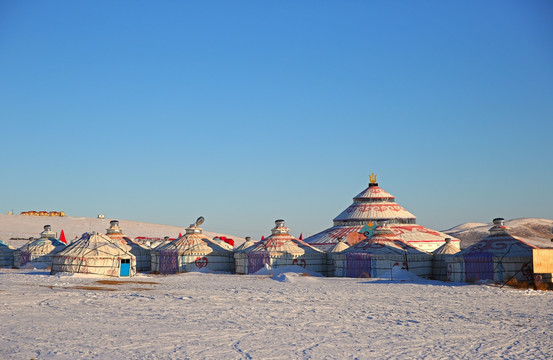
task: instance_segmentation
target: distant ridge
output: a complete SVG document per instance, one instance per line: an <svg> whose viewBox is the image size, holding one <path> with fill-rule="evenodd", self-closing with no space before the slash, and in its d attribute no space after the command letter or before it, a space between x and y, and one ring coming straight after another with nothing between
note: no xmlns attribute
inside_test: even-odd
<svg viewBox="0 0 553 360"><path fill-rule="evenodd" d="M94 231L104 233L109 226L110 218L103 219L83 217L73 217L69 216L63 217L36 216L14 215L0 214L0 239L5 241L15 246L20 246L25 242L17 241L11 241L10 238L26 238L33 237L37 238L43 230L43 226L48 224L52 226L52 230L60 234L63 228L65 236L69 242L79 237L82 233ZM181 226L164 225L118 219L125 235L134 238L140 236L156 238L162 238L166 236L173 238L177 237L179 233L185 233L184 229L189 225ZM243 238L231 235L207 231L204 229L203 233L210 238L218 236L225 236L234 239L236 247L246 240Z"/></svg>
<svg viewBox="0 0 553 360"><path fill-rule="evenodd" d="M505 224L510 230L510 234L526 239L530 243L539 247L546 247L553 248L553 242L551 242L553 235L552 231L553 227L553 220L542 218L517 218L505 222ZM488 230L492 227L492 223L485 224L483 223L464 223L447 230L442 231L460 239L461 241L461 250L477 242L489 234Z"/></svg>

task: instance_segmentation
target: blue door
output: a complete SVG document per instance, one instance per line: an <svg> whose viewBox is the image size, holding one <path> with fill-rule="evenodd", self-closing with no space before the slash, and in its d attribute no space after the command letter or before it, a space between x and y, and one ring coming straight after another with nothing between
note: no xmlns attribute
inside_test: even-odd
<svg viewBox="0 0 553 360"><path fill-rule="evenodd" d="M121 259L120 270L120 276L123 277L129 277L130 275L130 259Z"/></svg>

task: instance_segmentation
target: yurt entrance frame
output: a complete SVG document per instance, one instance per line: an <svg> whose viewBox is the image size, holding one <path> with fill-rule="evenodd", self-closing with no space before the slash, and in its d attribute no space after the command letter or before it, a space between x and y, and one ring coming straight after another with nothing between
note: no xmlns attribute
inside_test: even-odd
<svg viewBox="0 0 553 360"><path fill-rule="evenodd" d="M471 282L482 280L494 280L494 270L493 253L489 252L473 252L464 256L465 270L465 277L466 281Z"/></svg>
<svg viewBox="0 0 553 360"><path fill-rule="evenodd" d="M121 259L120 262L120 277L128 277L130 276L131 266L131 259Z"/></svg>
<svg viewBox="0 0 553 360"><path fill-rule="evenodd" d="M371 254L361 253L347 253L346 256L346 277L359 278L366 274L366 276L371 277L372 267L372 258Z"/></svg>
<svg viewBox="0 0 553 360"><path fill-rule="evenodd" d="M256 272L265 266L265 264L270 264L270 258L268 253L262 252L251 252L247 254L248 260L248 274L252 274Z"/></svg>

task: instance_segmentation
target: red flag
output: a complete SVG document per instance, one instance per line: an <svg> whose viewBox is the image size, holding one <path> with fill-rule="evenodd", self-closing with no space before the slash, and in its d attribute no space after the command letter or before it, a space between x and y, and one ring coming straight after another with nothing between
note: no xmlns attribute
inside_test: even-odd
<svg viewBox="0 0 553 360"><path fill-rule="evenodd" d="M261 241L264 241L265 239L264 235L263 237L262 235Z"/></svg>
<svg viewBox="0 0 553 360"><path fill-rule="evenodd" d="M66 238L64 233L63 228L61 231L60 238L59 240L64 243L67 244Z"/></svg>
<svg viewBox="0 0 553 360"><path fill-rule="evenodd" d="M299 240L303 240L303 233L301 233L299 237Z"/></svg>
<svg viewBox="0 0 553 360"><path fill-rule="evenodd" d="M181 232L180 234L179 232L178 238L181 238L182 236Z"/></svg>

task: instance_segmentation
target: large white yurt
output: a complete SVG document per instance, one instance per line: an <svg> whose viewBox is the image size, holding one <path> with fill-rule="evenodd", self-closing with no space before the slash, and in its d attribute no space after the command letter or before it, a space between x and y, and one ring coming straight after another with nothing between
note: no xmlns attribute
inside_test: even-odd
<svg viewBox="0 0 553 360"><path fill-rule="evenodd" d="M367 188L353 198L353 203L333 220L334 226L307 238L304 240L313 246L326 251L335 244L339 238L346 238L349 244L352 245L372 234L378 221L383 220L387 221L392 231L400 238L408 244L425 251L431 252L442 245L446 237L450 237L453 245L460 247L460 240L444 233L416 224L416 217L411 213L395 202L395 197L380 187L376 181L376 175L372 174Z"/></svg>
<svg viewBox="0 0 553 360"><path fill-rule="evenodd" d="M77 240L72 243L59 253L53 256L53 261L51 274L61 273L60 272L92 274L114 277L130 277L136 275L136 257L130 252L132 247L120 241L99 233L85 233Z"/></svg>
<svg viewBox="0 0 553 360"><path fill-rule="evenodd" d="M461 250L457 247L451 243L451 238L446 238L444 244L437 249L432 252L433 257L432 274L433 279L443 281L447 281L447 266L446 259L456 254Z"/></svg>
<svg viewBox="0 0 553 360"><path fill-rule="evenodd" d="M289 230L285 225L283 220L277 220L270 236L259 242L241 251L234 254L236 266L236 272L239 274L253 274L262 268L266 265L275 268L291 265L296 265L312 271L327 275L327 271L326 254L301 240L294 237L289 234Z"/></svg>
<svg viewBox="0 0 553 360"><path fill-rule="evenodd" d="M372 236L335 255L334 275L344 277L372 277L389 276L392 272L393 266L398 266L422 277L430 277L432 273L432 255L426 252L420 250L408 244L400 238L395 235L391 229L385 222L381 221Z"/></svg>
<svg viewBox="0 0 553 360"><path fill-rule="evenodd" d="M16 249L13 247L5 243L4 241L0 240L0 267L13 267L14 263L14 253Z"/></svg>
<svg viewBox="0 0 553 360"><path fill-rule="evenodd" d="M335 268L334 269L335 263L335 257L337 254L342 252L350 248L350 247L345 240L345 238L340 238L336 244L326 251L327 259L327 264L328 274L333 276L334 272Z"/></svg>
<svg viewBox="0 0 553 360"><path fill-rule="evenodd" d="M130 251L136 258L136 271L143 272L150 271L151 267L151 250L144 246L136 242L132 239L124 235L118 220L110 220L110 227L106 230L106 235L113 240L122 242L122 243L131 247Z"/></svg>
<svg viewBox="0 0 553 360"><path fill-rule="evenodd" d="M15 251L14 254L14 268L21 268L29 265L35 268L49 268L52 264L52 257L64 249L67 245L56 238L56 233L52 230L50 225L44 225L44 231L40 234L40 238L31 241Z"/></svg>
<svg viewBox="0 0 553 360"><path fill-rule="evenodd" d="M219 242L208 238L202 234L202 229L198 226L203 223L204 219L200 216L195 224L191 224L186 230L185 234L177 240L155 248L151 253L151 269L153 273L170 274L174 274L184 272L198 271L221 272L234 272L234 268L233 251L226 246L222 246Z"/></svg>
<svg viewBox="0 0 553 360"><path fill-rule="evenodd" d="M449 281L472 282L486 280L506 282L513 278L519 281L532 281L533 271L533 263L532 250L538 248L526 242L522 239L509 234L508 229L504 224L504 218L496 218L488 236L460 252L446 259L447 267L447 276Z"/></svg>

